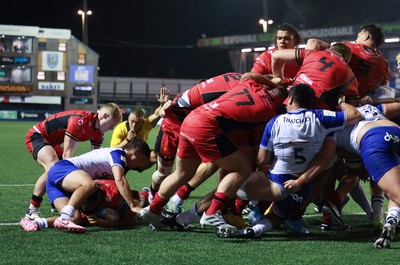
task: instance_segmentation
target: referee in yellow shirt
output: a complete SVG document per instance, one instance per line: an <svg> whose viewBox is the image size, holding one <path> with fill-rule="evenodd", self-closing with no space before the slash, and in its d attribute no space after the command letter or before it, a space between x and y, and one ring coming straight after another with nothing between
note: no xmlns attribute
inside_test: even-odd
<svg viewBox="0 0 400 265"><path fill-rule="evenodd" d="M160 102L160 106L155 110L153 114L146 118L144 118L144 111L138 108L134 108L130 113L127 120L122 122L115 127L113 131L111 140L110 147L122 148L126 145L131 141L135 139L140 139L146 141L148 137L149 133L155 126L160 119L165 113L162 106L168 99L169 92L167 88L163 87L160 90L160 95L156 95L159 102ZM157 162L157 156L153 149L150 157L151 163L149 167L153 164Z"/></svg>

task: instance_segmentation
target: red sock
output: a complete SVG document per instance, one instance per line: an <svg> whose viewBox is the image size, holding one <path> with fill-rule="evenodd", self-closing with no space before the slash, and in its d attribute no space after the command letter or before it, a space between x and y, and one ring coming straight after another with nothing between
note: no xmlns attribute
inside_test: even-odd
<svg viewBox="0 0 400 265"><path fill-rule="evenodd" d="M139 194L140 198L140 200L144 202L145 206L147 204L148 206L149 199L148 201L149 193L145 191L141 191Z"/></svg>
<svg viewBox="0 0 400 265"><path fill-rule="evenodd" d="M159 214L160 216L162 208L168 203L169 199L164 199L159 196L158 192L157 192L150 206L150 211L156 214Z"/></svg>
<svg viewBox="0 0 400 265"><path fill-rule="evenodd" d="M41 201L42 203L43 198L37 196L33 194L32 195L32 196L30 200L30 204L31 204L35 207L39 208L41 205Z"/></svg>
<svg viewBox="0 0 400 265"><path fill-rule="evenodd" d="M241 215L243 210L247 205L249 202L249 200L244 200L237 198L235 200L231 200L231 205L230 210L233 214L237 215Z"/></svg>
<svg viewBox="0 0 400 265"><path fill-rule="evenodd" d="M331 222L331 220L329 214L324 214L326 213L323 214L322 223L326 224L330 224Z"/></svg>
<svg viewBox="0 0 400 265"><path fill-rule="evenodd" d="M190 194L194 189L195 188L191 187L187 182L186 184L181 186L176 193L182 200L186 200L189 196Z"/></svg>
<svg viewBox="0 0 400 265"><path fill-rule="evenodd" d="M340 203L344 200L344 196L337 191L335 191L331 196L329 200L334 206L338 207Z"/></svg>
<svg viewBox="0 0 400 265"><path fill-rule="evenodd" d="M219 209L221 212L226 209L229 204L230 200L230 197L226 194L222 192L215 192L215 193L210 206L206 212L207 215L211 215L215 214Z"/></svg>

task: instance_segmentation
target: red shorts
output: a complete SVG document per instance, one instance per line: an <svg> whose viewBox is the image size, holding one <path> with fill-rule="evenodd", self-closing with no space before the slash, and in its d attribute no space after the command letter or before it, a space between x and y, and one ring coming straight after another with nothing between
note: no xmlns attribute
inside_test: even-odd
<svg viewBox="0 0 400 265"><path fill-rule="evenodd" d="M191 113L184 121L181 128L178 147L177 156L182 159L200 159L204 163L216 161L233 153L238 150L237 146L234 143L222 130L213 116L206 113L197 114Z"/></svg>
<svg viewBox="0 0 400 265"><path fill-rule="evenodd" d="M63 148L59 145L52 145L44 138L43 138L41 134L37 132L32 128L30 128L27 133L25 139L25 144L28 150L32 155L35 160L37 160L37 155L41 148L47 145L52 146L55 150L57 155L61 160L62 158L63 152Z"/></svg>
<svg viewBox="0 0 400 265"><path fill-rule="evenodd" d="M254 146L258 146L261 141L264 129L266 125L264 124L263 124L256 127L251 130L241 129L237 129L231 132L227 133L227 134L236 145L237 146L247 146L249 147Z"/></svg>
<svg viewBox="0 0 400 265"><path fill-rule="evenodd" d="M160 126L159 134L158 133L155 145L155 150L159 156L163 159L167 161L173 161L175 158L178 146L179 139L179 135L181 124L170 119L164 118Z"/></svg>

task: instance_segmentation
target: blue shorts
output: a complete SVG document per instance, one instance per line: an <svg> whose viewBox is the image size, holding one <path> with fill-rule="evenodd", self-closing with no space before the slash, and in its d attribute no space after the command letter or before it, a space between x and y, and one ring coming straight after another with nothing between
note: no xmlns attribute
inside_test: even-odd
<svg viewBox="0 0 400 265"><path fill-rule="evenodd" d="M306 183L298 192L292 193L287 190L283 187L285 181L292 179L296 179L299 177L288 174L273 174L268 171L268 176L270 180L276 183L281 186L282 200L274 202L273 211L279 216L283 218L290 216L293 213L300 208L300 206L305 199L310 195L313 186L312 182Z"/></svg>
<svg viewBox="0 0 400 265"><path fill-rule="evenodd" d="M395 126L383 126L373 128L366 132L361 141L360 146L361 156L364 162L364 164L373 181L377 183L381 179L383 175L391 169L400 164L400 128Z"/></svg>
<svg viewBox="0 0 400 265"><path fill-rule="evenodd" d="M269 179L273 182L278 184L280 186L280 190L282 195L283 200L284 199L289 196L289 191L287 191L284 187L284 183L285 181L293 179L293 180L297 179L297 176L294 176L290 174L274 174L270 172L268 172L267 175Z"/></svg>
<svg viewBox="0 0 400 265"><path fill-rule="evenodd" d="M279 216L283 218L287 217L291 215L297 210L299 209L302 203L310 194L313 186L312 182L309 182L304 185L300 190L294 193L289 193L289 196L288 196L284 199L280 201L276 201L274 202L273 211Z"/></svg>
<svg viewBox="0 0 400 265"><path fill-rule="evenodd" d="M58 198L65 197L71 197L72 193L64 191L61 188L58 184L61 180L63 180L66 176L72 172L80 169L74 165L74 164L67 160L60 160L51 167L48 173L48 178L46 184L46 192L49 198L51 204L52 203L53 205L54 200Z"/></svg>

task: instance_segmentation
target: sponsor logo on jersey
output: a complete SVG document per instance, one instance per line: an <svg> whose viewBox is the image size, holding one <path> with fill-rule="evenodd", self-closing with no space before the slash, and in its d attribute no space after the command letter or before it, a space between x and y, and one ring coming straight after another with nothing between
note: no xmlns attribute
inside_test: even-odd
<svg viewBox="0 0 400 265"><path fill-rule="evenodd" d="M284 122L289 123L295 124L299 124L311 121L311 118L309 117L298 118L294 118L282 117L284 118Z"/></svg>

